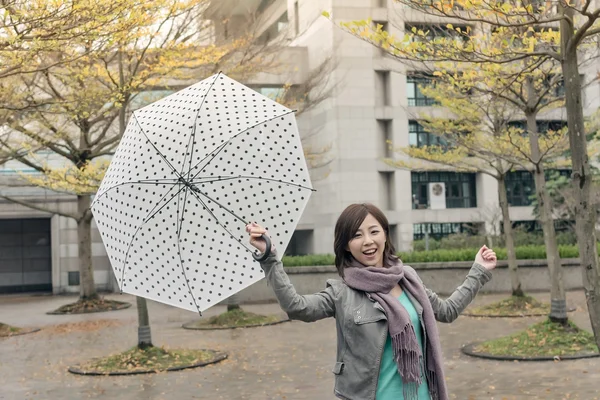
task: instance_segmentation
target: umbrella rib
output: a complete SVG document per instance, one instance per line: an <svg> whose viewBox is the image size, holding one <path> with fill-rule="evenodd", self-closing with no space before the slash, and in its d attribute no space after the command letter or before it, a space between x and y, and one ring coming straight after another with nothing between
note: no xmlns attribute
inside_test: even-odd
<svg viewBox="0 0 600 400"><path fill-rule="evenodd" d="M164 160L171 169L177 176L177 177L181 179L182 177L179 173L171 164L166 158L157 148L155 144L149 139L138 120L135 114L136 113L133 113L133 117L140 130L140 131L146 139L151 145L155 150L158 155Z"/></svg>
<svg viewBox="0 0 600 400"><path fill-rule="evenodd" d="M145 217L143 221L138 227L132 236L131 240L127 248L127 251L123 263L123 268L121 276L122 287L124 287L125 283L124 277L125 273L125 268L131 246L137 234L141 228L143 226L159 212L176 196L187 186L184 186L160 207L158 210L154 211L162 201L162 200L168 196L170 191L176 186L173 186L157 203L153 209L148 214L152 215Z"/></svg>
<svg viewBox="0 0 600 400"><path fill-rule="evenodd" d="M183 259L181 253L181 247L180 236L181 228L183 224L183 217L185 210L185 205L187 198L188 191L186 189L183 204L183 208L181 218L180 220L179 215L179 191L177 197L177 221L178 225L177 230L177 236L176 234L177 241L178 255L180 262L181 270L189 293L200 316L203 316L199 308L194 295L192 292L185 270Z"/></svg>
<svg viewBox="0 0 600 400"><path fill-rule="evenodd" d="M126 182L123 182L113 186L104 191L101 195L95 198L94 199L92 206L111 190L118 187L129 184L133 185L136 184L145 184L152 185L150 184L158 185L160 183L159 182L142 181L130 181ZM166 181L160 182L162 184L176 184L180 181L176 181L170 182Z"/></svg>
<svg viewBox="0 0 600 400"><path fill-rule="evenodd" d="M288 112L281 114L269 119L262 121L243 130L239 132L227 140L224 144L232 142L231 140L253 128L259 125L276 119L290 114L294 112L293 110L289 110ZM192 179L196 178L203 170L220 152L225 146L222 146L218 151L214 153L212 157L200 171L192 177ZM194 168L199 165L211 155L209 154L195 165ZM193 168L191 168L190 173L191 171Z"/></svg>
<svg viewBox="0 0 600 400"><path fill-rule="evenodd" d="M289 185L312 191L316 191L315 189L305 186L291 182L278 179L261 177L251 176L239 175L237 176L225 177L219 176L214 179L203 181L195 181L193 180L189 183L205 183L219 181L223 181L235 179L254 179L258 180L271 181L285 184ZM203 179L202 177L197 179Z"/></svg>
<svg viewBox="0 0 600 400"><path fill-rule="evenodd" d="M202 110L202 107L209 93L213 87L217 80L221 74L221 72L216 74L215 78L211 84L205 95L202 100L201 104L199 106L198 111L195 117L192 133L190 136L186 149L190 147L190 141L191 143L191 149L189 162L190 166L190 171L189 169L187 177L188 179L191 172L191 165L193 158L194 145L195 141L191 139L195 137L197 123L199 114ZM182 165L182 169L179 176L183 176L184 172L187 155L186 151Z"/></svg>
<svg viewBox="0 0 600 400"><path fill-rule="evenodd" d="M240 240L233 235L228 229L228 228L223 225L206 204L199 198L198 193L206 197L217 204L228 212L235 217L246 224L246 222L228 209L205 194L201 192L192 190L191 192L213 218L219 226L220 226L234 239L243 247L252 253L254 251L249 248Z"/></svg>

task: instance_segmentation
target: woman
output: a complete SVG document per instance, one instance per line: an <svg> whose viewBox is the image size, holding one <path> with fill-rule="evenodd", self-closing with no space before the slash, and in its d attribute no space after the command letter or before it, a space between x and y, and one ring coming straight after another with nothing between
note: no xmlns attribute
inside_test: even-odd
<svg viewBox="0 0 600 400"><path fill-rule="evenodd" d="M335 316L337 329L337 361L332 372L336 375L334 394L343 399L377 400L398 399L413 400L448 400L444 378L441 348L436 321L451 322L468 306L482 286L491 279L490 271L496 267L496 254L484 245L476 255L474 264L464 282L448 299L443 300L424 286L414 269L403 264L395 255L395 250L389 239L389 223L381 210L370 204L352 204L344 210L336 222L334 247L336 267L343 281L328 280L326 290L312 295L299 296L273 253L260 263L281 307L291 318L309 322ZM267 231L256 223L246 227L252 245L264 253L266 249L265 241L261 237Z"/></svg>

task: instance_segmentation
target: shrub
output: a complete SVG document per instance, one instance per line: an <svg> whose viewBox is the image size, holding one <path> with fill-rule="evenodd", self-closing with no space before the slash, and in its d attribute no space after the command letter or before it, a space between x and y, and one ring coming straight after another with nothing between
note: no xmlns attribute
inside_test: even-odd
<svg viewBox="0 0 600 400"><path fill-rule="evenodd" d="M474 259L479 247L471 247L473 248L455 249L441 249L426 251L398 252L398 255L404 263L409 264L414 263L437 262L470 261ZM331 265L335 265L335 258L333 254L316 254L318 255L295 256L287 256L283 257L283 263L285 267L302 266L310 266ZM529 245L527 246L521 246L516 248L516 255L518 260L533 259L546 259L546 250L544 246ZM559 245L559 254L561 258L575 258L579 257L577 245ZM496 253L499 260L506 260L507 256L506 249L502 248L495 248ZM598 243L598 251L600 254L600 243Z"/></svg>

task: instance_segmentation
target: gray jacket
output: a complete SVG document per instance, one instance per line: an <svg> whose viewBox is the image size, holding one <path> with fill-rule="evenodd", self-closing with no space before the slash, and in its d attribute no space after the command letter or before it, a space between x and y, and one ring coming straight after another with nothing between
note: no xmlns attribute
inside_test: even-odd
<svg viewBox="0 0 600 400"><path fill-rule="evenodd" d="M340 280L328 280L325 289L319 293L308 295L299 295L291 283L280 261L272 254L261 265L282 309L293 319L310 322L329 317L335 317L337 330L337 360L333 369L335 376L335 384L334 393L338 398L352 400L375 400L381 358L388 333L387 320L382 307L376 302L371 300L364 292L352 289ZM440 299L437 294L426 288L436 319L441 322L453 322L474 298L482 286L491 279L491 273L480 265L475 263L461 286L456 289L447 300ZM422 317L423 307L407 292L419 316L424 334L426 334Z"/></svg>

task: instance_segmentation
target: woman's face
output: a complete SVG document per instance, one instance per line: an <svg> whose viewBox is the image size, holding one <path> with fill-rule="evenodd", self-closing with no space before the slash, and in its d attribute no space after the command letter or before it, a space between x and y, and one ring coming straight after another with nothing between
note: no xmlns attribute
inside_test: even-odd
<svg viewBox="0 0 600 400"><path fill-rule="evenodd" d="M379 222L370 214L368 214L349 242L347 249L358 262L366 266L383 267L383 256L386 240L385 232Z"/></svg>

